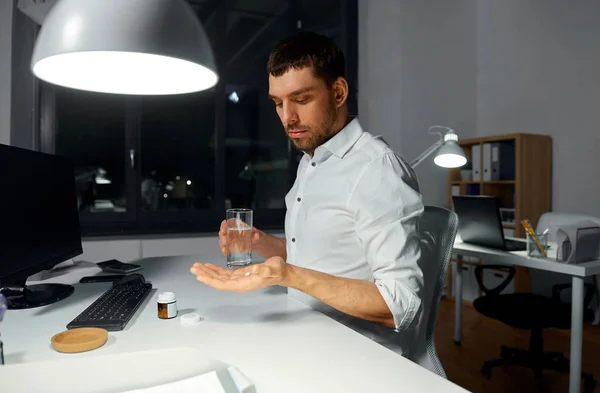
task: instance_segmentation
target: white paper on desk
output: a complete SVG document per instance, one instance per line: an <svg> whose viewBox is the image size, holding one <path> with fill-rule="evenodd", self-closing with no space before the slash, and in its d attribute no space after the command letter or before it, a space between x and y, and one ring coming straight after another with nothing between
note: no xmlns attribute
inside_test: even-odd
<svg viewBox="0 0 600 393"><path fill-rule="evenodd" d="M147 388L129 390L122 393L200 393L227 393L224 388L216 372L214 371L208 373L184 379L174 382Z"/></svg>

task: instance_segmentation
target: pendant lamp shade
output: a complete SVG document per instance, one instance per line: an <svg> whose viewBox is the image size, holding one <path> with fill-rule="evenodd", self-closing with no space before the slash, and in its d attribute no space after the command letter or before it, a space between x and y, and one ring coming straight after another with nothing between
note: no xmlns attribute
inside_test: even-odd
<svg viewBox="0 0 600 393"><path fill-rule="evenodd" d="M107 93L139 95L160 95L190 93L205 90L214 86L218 80L212 49L203 27L189 4L183 0L59 0L46 17L37 38L31 64L33 73L39 78L50 83L76 89Z"/></svg>

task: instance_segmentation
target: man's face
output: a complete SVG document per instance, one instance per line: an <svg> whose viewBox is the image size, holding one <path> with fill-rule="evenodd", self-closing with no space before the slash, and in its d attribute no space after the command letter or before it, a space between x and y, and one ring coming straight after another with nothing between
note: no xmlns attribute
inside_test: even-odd
<svg viewBox="0 0 600 393"><path fill-rule="evenodd" d="M327 86L323 80L318 78L314 75L311 67L305 67L300 70L291 68L284 74L278 77L269 74L269 95L276 105L276 110L287 134L297 149L304 151L312 155L315 149L331 138L334 134L334 128L337 117L337 110L332 90Z"/></svg>

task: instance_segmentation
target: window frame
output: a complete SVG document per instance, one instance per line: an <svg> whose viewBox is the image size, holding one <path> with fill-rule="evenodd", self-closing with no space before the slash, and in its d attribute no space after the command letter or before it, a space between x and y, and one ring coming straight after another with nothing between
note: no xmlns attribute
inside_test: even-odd
<svg viewBox="0 0 600 393"><path fill-rule="evenodd" d="M109 228L111 225L118 226L132 223L136 221L138 201L135 179L137 170L132 167L129 157L129 150L134 148L135 136L133 130L135 114L135 103L129 96L126 100L126 106L124 115L125 129L125 143L123 153L126 157L124 170L125 182L126 212L118 212L95 213L84 211L80 212L80 218L82 233L89 227L96 227ZM58 126L56 107L56 87L46 82L40 82L40 151L46 153L55 154L55 149L56 133Z"/></svg>

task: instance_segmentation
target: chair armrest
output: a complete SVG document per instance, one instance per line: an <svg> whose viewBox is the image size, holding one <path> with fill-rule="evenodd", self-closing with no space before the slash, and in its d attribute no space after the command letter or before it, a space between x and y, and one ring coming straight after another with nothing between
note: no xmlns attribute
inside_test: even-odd
<svg viewBox="0 0 600 393"><path fill-rule="evenodd" d="M596 288L594 284L586 283L584 285L584 308L588 308L588 307L596 292ZM572 284L557 284L552 287L552 293L553 299L562 302L560 295L566 289L572 289Z"/></svg>
<svg viewBox="0 0 600 393"><path fill-rule="evenodd" d="M507 287L510 282L514 277L516 273L516 269L512 266L502 265L478 265L475 269L475 276L478 284L481 289L485 295L498 295ZM483 280L482 274L484 269L488 269L501 270L507 271L509 275L505 279L504 281L494 288L488 288L484 285Z"/></svg>

